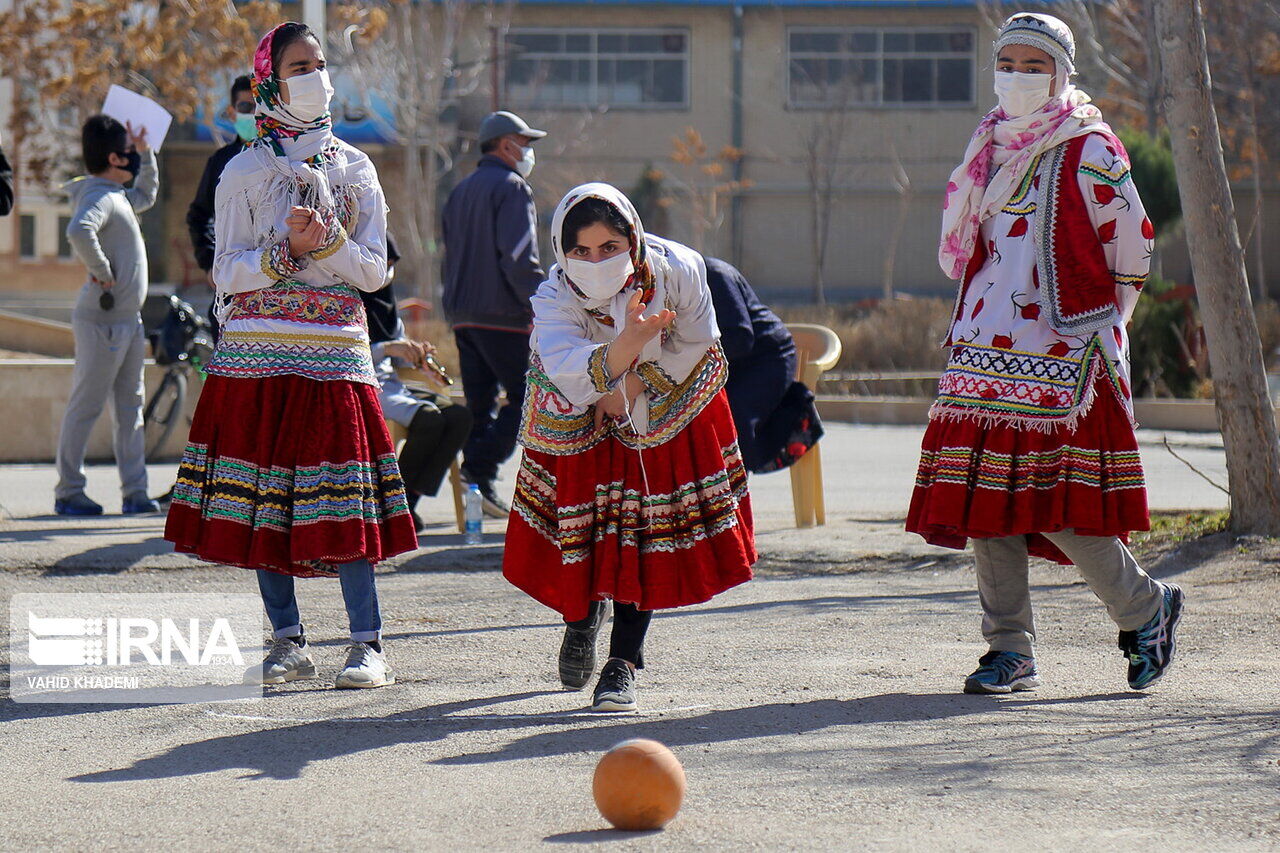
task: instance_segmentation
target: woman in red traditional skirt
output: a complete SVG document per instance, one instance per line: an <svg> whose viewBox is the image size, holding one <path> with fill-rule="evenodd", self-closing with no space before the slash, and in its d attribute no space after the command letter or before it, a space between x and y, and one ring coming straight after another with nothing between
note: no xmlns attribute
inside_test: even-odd
<svg viewBox="0 0 1280 853"><path fill-rule="evenodd" d="M383 559L416 548L414 528L380 405L360 291L381 289L387 277L385 199L369 157L333 136L328 105L333 92L317 38L305 25L286 22L261 39L255 58L253 83L260 137L227 165L216 190L215 304L223 330L197 407L169 513L165 536L182 552L255 571L275 640L263 663L246 673L247 680L278 683L316 676L294 593L294 577L339 576L351 630L346 665L335 680L338 687L378 687L395 682L381 646L381 621L372 565Z"/></svg>
<svg viewBox="0 0 1280 853"><path fill-rule="evenodd" d="M524 449L506 541L503 573L510 582L561 614L567 623L558 661L563 685L580 690L594 674L596 637L605 617L606 599L615 602L610 652L594 692L593 711L635 710L635 671L644 666L642 647L653 610L702 602L751 578L755 552L746 478L724 389L727 374L702 257L688 247L645 233L630 200L612 186L592 182L570 191L554 213L551 239L557 263L533 299L534 328L521 434Z"/></svg>
<svg viewBox="0 0 1280 853"><path fill-rule="evenodd" d="M1068 82L1074 70L1074 38L1065 23L1048 15L1019 13L1006 20L995 43L997 107L982 120L947 188L939 262L948 275L962 281L947 343L952 349L927 430L906 528L941 546L961 548L972 538L988 651L965 683L965 692L1004 693L1038 686L1028 575L1028 553L1076 565L1117 625L1132 689L1147 688L1163 675L1172 660L1183 595L1177 586L1156 582L1142 571L1125 545L1129 531L1148 529L1146 493L1134 429L1126 325L1148 272L1153 232L1131 178L1126 151L1085 94Z"/></svg>

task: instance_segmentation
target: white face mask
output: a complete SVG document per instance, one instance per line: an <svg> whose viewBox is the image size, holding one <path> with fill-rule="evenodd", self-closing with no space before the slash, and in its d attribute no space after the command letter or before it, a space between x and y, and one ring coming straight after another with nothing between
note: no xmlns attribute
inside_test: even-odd
<svg viewBox="0 0 1280 853"><path fill-rule="evenodd" d="M526 146L522 148L522 157L514 166L515 170L523 177L527 179L534 168L535 162L535 154L532 146Z"/></svg>
<svg viewBox="0 0 1280 853"><path fill-rule="evenodd" d="M1041 108L1048 102L1054 77L1048 74L1037 74L996 71L994 90L998 97L1000 106L1011 119L1025 116Z"/></svg>
<svg viewBox="0 0 1280 853"><path fill-rule="evenodd" d="M591 300L603 300L611 298L621 290L629 277L635 271L629 252L622 252L612 257L595 263L584 260L570 258L566 260L566 273L579 290Z"/></svg>
<svg viewBox="0 0 1280 853"><path fill-rule="evenodd" d="M309 73L288 78L281 82L288 88L289 104L280 104L284 110L301 122L308 123L317 120L327 112L334 92L327 69L319 69Z"/></svg>

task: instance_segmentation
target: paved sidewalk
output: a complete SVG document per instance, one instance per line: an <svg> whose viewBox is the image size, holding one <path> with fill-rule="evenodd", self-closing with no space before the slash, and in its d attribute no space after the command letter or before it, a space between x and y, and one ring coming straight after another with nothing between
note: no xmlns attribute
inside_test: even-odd
<svg viewBox="0 0 1280 853"><path fill-rule="evenodd" d="M791 529L786 475L753 479L762 561L758 578L703 605L657 616L653 624L637 715L597 716L582 711L588 694L559 690L554 673L560 630L552 614L502 581L498 539L468 549L446 527L447 497L427 504L436 525L421 551L383 566L378 581L397 686L366 692L332 690L345 636L338 585L323 579L301 582L301 604L323 677L271 690L262 701L178 706L20 705L0 700L0 831L4 849L527 849L554 844L606 844L611 849L757 849L990 850L994 849L1261 850L1280 848L1280 663L1280 547L1216 538L1153 557L1148 568L1183 585L1189 598L1176 667L1149 695L1127 691L1113 626L1074 570L1036 562L1033 571L1043 688L1010 697L966 697L957 690L981 651L978 605L968 556L924 545L901 532L918 429L836 426L824 445L830 524L807 532ZM28 515L47 512L52 481L42 468L0 468L0 500L14 519L0 523L0 597L22 592L203 592L253 590L249 573L196 563L167 553L160 519L67 520ZM590 801L591 772L601 752L620 739L650 736L670 745L685 765L690 787L682 814L663 833L630 835L609 831ZM1157 446L1143 447L1157 506L1220 507L1215 491ZM1179 451L1212 476L1223 476L1220 449L1189 447ZM94 469L90 489L100 501L112 497L112 470ZM168 486L157 468L155 491Z"/></svg>

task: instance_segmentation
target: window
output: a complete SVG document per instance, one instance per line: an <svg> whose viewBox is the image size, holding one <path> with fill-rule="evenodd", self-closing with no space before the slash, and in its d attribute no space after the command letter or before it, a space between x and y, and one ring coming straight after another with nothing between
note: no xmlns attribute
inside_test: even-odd
<svg viewBox="0 0 1280 853"><path fill-rule="evenodd" d="M37 237L37 217L32 214L21 214L20 219L19 252L20 257L26 259L34 259L38 257L36 235Z"/></svg>
<svg viewBox="0 0 1280 853"><path fill-rule="evenodd" d="M58 245L58 258L64 260L70 260L74 259L74 254L70 243L66 235L67 229L71 221L71 217L67 215L58 216L58 229L57 233Z"/></svg>
<svg viewBox="0 0 1280 853"><path fill-rule="evenodd" d="M507 59L505 65L505 93L509 101L517 106L537 108L577 107L601 107L641 109L684 109L687 105L689 52L687 31L679 29L586 29L556 30L512 30L507 37Z"/></svg>
<svg viewBox="0 0 1280 853"><path fill-rule="evenodd" d="M974 101L976 64L975 33L969 28L902 29L898 28L847 28L837 29L791 28L788 33L789 75L789 104L794 107L888 106L971 106Z"/></svg>

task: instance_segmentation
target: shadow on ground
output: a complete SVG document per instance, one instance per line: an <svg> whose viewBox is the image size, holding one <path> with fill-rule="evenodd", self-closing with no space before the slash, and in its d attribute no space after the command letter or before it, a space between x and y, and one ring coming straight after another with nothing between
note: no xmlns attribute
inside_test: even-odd
<svg viewBox="0 0 1280 853"><path fill-rule="evenodd" d="M498 706L560 692L548 691L505 695L426 707L377 718L329 719L229 735L179 745L157 755L140 759L129 766L71 777L71 781L88 783L119 782L180 777L231 770L246 770L240 778L294 779L309 765L385 747L440 742L458 732L510 732L513 739L496 750L438 757L433 763L445 765L470 765L585 752L601 753L625 738L649 737L676 748L814 732L832 727L957 718L973 715L994 715L1066 705L1142 705L1143 695L1124 693L1048 699L926 694L891 693L855 699L773 703L681 717L655 718L588 716L580 712L468 714L462 712ZM1113 722L1116 712L1098 711L1100 719ZM1150 728L1159 721L1135 719L1134 724ZM521 730L553 728L520 738ZM1136 709L1122 715L1125 719L1142 717Z"/></svg>

